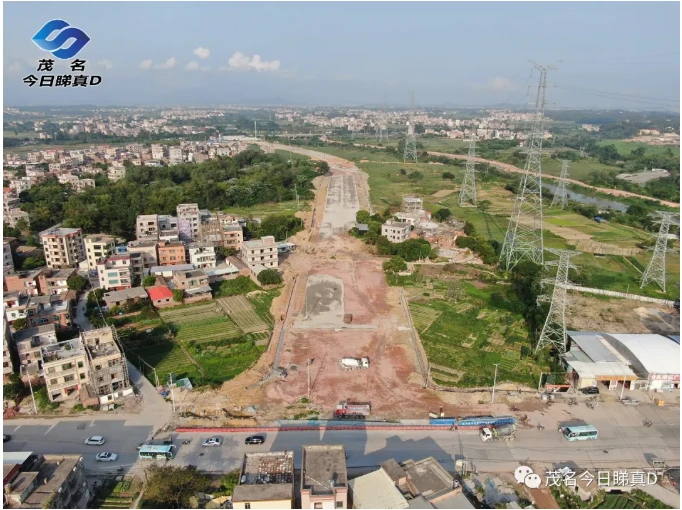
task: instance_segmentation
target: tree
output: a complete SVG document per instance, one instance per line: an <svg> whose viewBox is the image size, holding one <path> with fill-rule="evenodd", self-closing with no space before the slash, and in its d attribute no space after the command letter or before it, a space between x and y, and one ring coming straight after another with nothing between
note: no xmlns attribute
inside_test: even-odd
<svg viewBox="0 0 682 510"><path fill-rule="evenodd" d="M224 259L228 257L237 255L238 253L236 249L228 247L220 246L216 246L215 249L216 253Z"/></svg>
<svg viewBox="0 0 682 510"><path fill-rule="evenodd" d="M406 171L404 168L401 168L399 171L401 175L406 175L407 172Z"/></svg>
<svg viewBox="0 0 682 510"><path fill-rule="evenodd" d="M448 288L446 292L446 297L455 303L461 301L466 295L466 291L462 286L461 282L457 280L453 280Z"/></svg>
<svg viewBox="0 0 682 510"><path fill-rule="evenodd" d="M407 270L407 264L403 258L397 255L392 257L388 260L383 263L382 267L385 272L398 272Z"/></svg>
<svg viewBox="0 0 682 510"><path fill-rule="evenodd" d="M69 290L74 290L78 292L84 291L89 285L89 280L75 273L67 279L67 286Z"/></svg>
<svg viewBox="0 0 682 510"><path fill-rule="evenodd" d="M364 210L359 210L356 214L356 222L365 224L369 223L371 217L369 212Z"/></svg>
<svg viewBox="0 0 682 510"><path fill-rule="evenodd" d="M492 204L493 203L489 200L482 200L477 203L477 207L481 212L486 213L489 209Z"/></svg>
<svg viewBox="0 0 682 510"><path fill-rule="evenodd" d="M475 228L473 224L467 221L466 221L463 228L463 232L468 236L472 236L475 232Z"/></svg>
<svg viewBox="0 0 682 510"><path fill-rule="evenodd" d="M184 290L182 289L175 289L172 291L173 295L173 300L176 302L182 302L184 298Z"/></svg>
<svg viewBox="0 0 682 510"><path fill-rule="evenodd" d="M28 328L28 320L25 318L17 318L12 324L13 327L15 331L18 331L23 330Z"/></svg>
<svg viewBox="0 0 682 510"><path fill-rule="evenodd" d="M449 172L444 172L442 175L443 179L454 179L455 177L455 175L453 173Z"/></svg>
<svg viewBox="0 0 682 510"><path fill-rule="evenodd" d="M12 400L17 401L21 399L26 393L26 388L21 378L20 374L10 374L8 378L8 383L3 384L3 400Z"/></svg>
<svg viewBox="0 0 682 510"><path fill-rule="evenodd" d="M317 161L315 167L316 171L321 174L325 175L329 173L330 169L329 164L325 161Z"/></svg>
<svg viewBox="0 0 682 510"><path fill-rule="evenodd" d="M156 277L153 275L148 275L143 278L142 282L142 286L144 287L148 287L153 286L156 282Z"/></svg>
<svg viewBox="0 0 682 510"><path fill-rule="evenodd" d="M151 508L193 508L190 504L190 498L194 497L197 492L203 492L208 488L210 481L209 477L200 473L193 467L180 467L156 465L152 465L145 470L146 486L143 498L152 504Z"/></svg>
<svg viewBox="0 0 682 510"><path fill-rule="evenodd" d="M260 272L257 276L258 281L263 285L274 285L279 284L283 281L279 273L276 269L267 269Z"/></svg>
<svg viewBox="0 0 682 510"><path fill-rule="evenodd" d="M449 209L445 208L441 208L433 214L433 217L436 221L443 222L445 221L452 216L452 212Z"/></svg>
<svg viewBox="0 0 682 510"><path fill-rule="evenodd" d="M415 180L419 180L423 178L423 174L419 171L417 171L410 173L408 176L409 179Z"/></svg>
<svg viewBox="0 0 682 510"><path fill-rule="evenodd" d="M29 270L44 266L45 262L44 258L40 257L27 257L23 262L21 269L24 270Z"/></svg>

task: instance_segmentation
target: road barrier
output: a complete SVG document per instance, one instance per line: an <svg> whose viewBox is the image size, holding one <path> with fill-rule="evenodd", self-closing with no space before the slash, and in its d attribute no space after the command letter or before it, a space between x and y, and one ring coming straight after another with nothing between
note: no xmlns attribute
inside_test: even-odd
<svg viewBox="0 0 682 510"><path fill-rule="evenodd" d="M453 426L435 425L423 425L419 426L409 425L397 425L390 425L369 426L359 425L320 425L318 426L310 425L275 427L266 426L262 427L180 427L176 429L176 433L205 433L209 434L218 433L246 433L269 432L310 431L320 431L381 430L409 431L424 430L450 430Z"/></svg>

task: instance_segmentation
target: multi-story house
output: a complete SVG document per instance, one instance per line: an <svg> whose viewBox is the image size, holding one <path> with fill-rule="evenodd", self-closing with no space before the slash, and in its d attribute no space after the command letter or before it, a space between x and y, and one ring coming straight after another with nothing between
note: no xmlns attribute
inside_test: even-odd
<svg viewBox="0 0 682 510"><path fill-rule="evenodd" d="M243 230L237 218L233 216L218 212L202 220L200 227L200 240L203 242L208 242L217 246L221 246L234 249L240 252L243 240Z"/></svg>
<svg viewBox="0 0 682 510"><path fill-rule="evenodd" d="M157 244L158 262L160 266L184 264L186 263L186 255L184 242L170 242L162 241Z"/></svg>
<svg viewBox="0 0 682 510"><path fill-rule="evenodd" d="M26 308L27 317L30 327L48 324L54 324L57 330L64 330L72 328L72 321L75 298L75 294L72 290L61 294L38 296L30 296Z"/></svg>
<svg viewBox="0 0 682 510"><path fill-rule="evenodd" d="M153 238L158 239L159 230L158 215L155 214L151 215L138 215L136 221L136 235L137 239L144 238Z"/></svg>
<svg viewBox="0 0 682 510"><path fill-rule="evenodd" d="M187 246L188 262L198 268L215 268L216 264L216 260L215 247L210 243L192 243Z"/></svg>
<svg viewBox="0 0 682 510"><path fill-rule="evenodd" d="M5 292L3 295L3 310L5 319L10 325L14 323L15 320L22 318L28 318L28 313L29 295L16 292Z"/></svg>
<svg viewBox="0 0 682 510"><path fill-rule="evenodd" d="M39 285L39 277L47 268L39 268L28 271L21 271L10 274L6 274L4 277L4 290L9 293L14 293L28 295L38 295L41 291Z"/></svg>
<svg viewBox="0 0 682 510"><path fill-rule="evenodd" d="M97 263L101 258L106 257L114 253L114 249L116 245L117 241L116 237L103 234L92 234L84 237L84 243L88 265L88 269L93 270L97 269Z"/></svg>
<svg viewBox="0 0 682 510"><path fill-rule="evenodd" d="M158 265L157 244L155 240L139 240L135 241L130 241L127 246L127 252L133 257L138 255L142 257L142 263L143 273L145 274L153 267Z"/></svg>
<svg viewBox="0 0 682 510"><path fill-rule="evenodd" d="M133 287L133 277L134 277L131 258L130 254L117 254L100 259L97 263L97 269L99 277L100 286L104 289L109 290L121 290Z"/></svg>
<svg viewBox="0 0 682 510"><path fill-rule="evenodd" d="M110 181L117 181L125 178L126 173L126 169L124 165L113 165L108 168L107 175Z"/></svg>
<svg viewBox="0 0 682 510"><path fill-rule="evenodd" d="M203 270L199 269L187 271L178 271L173 274L172 280L176 288L184 290L197 287L205 286L209 285L209 278Z"/></svg>
<svg viewBox="0 0 682 510"><path fill-rule="evenodd" d="M61 268L74 267L86 259L85 248L83 241L82 232L80 228L65 228L57 225L40 233L40 237L45 255L46 265L51 268Z"/></svg>
<svg viewBox="0 0 682 510"><path fill-rule="evenodd" d="M278 251L274 236L265 236L258 240L246 241L242 243L242 260L249 268L253 273L257 274L264 269L278 268Z"/></svg>
<svg viewBox="0 0 682 510"><path fill-rule="evenodd" d="M301 494L301 509L348 509L348 490L345 448L341 445L314 445L303 447L300 494Z"/></svg>
<svg viewBox="0 0 682 510"><path fill-rule="evenodd" d="M163 159L164 155L164 148L162 145L158 144L152 144L151 147L151 153L152 159L156 160L160 160Z"/></svg>
<svg viewBox="0 0 682 510"><path fill-rule="evenodd" d="M10 227L15 228L21 219L28 225L30 224L30 220L29 213L23 211L17 208L15 208L5 213L3 219Z"/></svg>
<svg viewBox="0 0 682 510"><path fill-rule="evenodd" d="M72 268L58 270L46 269L37 275L38 283L38 289L41 294L50 295L61 294L69 290L67 280L72 276L77 275L77 269Z"/></svg>
<svg viewBox="0 0 682 510"><path fill-rule="evenodd" d="M42 347L52 345L58 343L55 326L54 324L50 324L19 331L14 334L14 344L16 348L21 369L22 376L34 378L43 376L43 370Z"/></svg>
<svg viewBox="0 0 682 510"><path fill-rule="evenodd" d="M179 240L178 223L178 218L170 215L158 215L158 240L171 242Z"/></svg>
<svg viewBox="0 0 682 510"><path fill-rule="evenodd" d="M51 402L60 402L78 397L80 388L88 383L89 372L88 357L80 337L54 344L41 347L42 364L48 397Z"/></svg>
<svg viewBox="0 0 682 510"><path fill-rule="evenodd" d="M14 265L12 255L12 251L11 244L9 240L3 240L3 274L6 275L14 271Z"/></svg>
<svg viewBox="0 0 682 510"><path fill-rule="evenodd" d="M183 160L183 155L181 147L169 147L169 161L170 165L182 164Z"/></svg>
<svg viewBox="0 0 682 510"><path fill-rule="evenodd" d="M3 316L2 320L3 326L3 359L2 357L3 365L3 383L6 382L6 378L14 372L13 367L10 351L11 335L8 323Z"/></svg>
<svg viewBox="0 0 682 510"><path fill-rule="evenodd" d="M182 242L191 242L195 240L199 240L200 219L201 215L197 203L191 204L179 204L176 209L177 213L179 237Z"/></svg>
<svg viewBox="0 0 682 510"><path fill-rule="evenodd" d="M273 451L275 452L255 453L245 454L240 473L239 484L234 488L232 503L234 509L293 509L294 497L294 456L293 451Z"/></svg>
<svg viewBox="0 0 682 510"><path fill-rule="evenodd" d="M132 393L125 357L114 338L115 333L112 326L98 329L81 332L81 339L86 352L89 366L88 377L88 383L98 397L101 403L106 403Z"/></svg>
<svg viewBox="0 0 682 510"><path fill-rule="evenodd" d="M388 240L393 243L401 243L409 239L411 229L409 224L405 222L401 222L390 220L388 220L382 227L381 235L387 237Z"/></svg>
<svg viewBox="0 0 682 510"><path fill-rule="evenodd" d="M10 187L15 190L16 194L18 195L24 191L26 191L30 189L32 185L30 177L23 177L18 179L12 179L10 182Z"/></svg>

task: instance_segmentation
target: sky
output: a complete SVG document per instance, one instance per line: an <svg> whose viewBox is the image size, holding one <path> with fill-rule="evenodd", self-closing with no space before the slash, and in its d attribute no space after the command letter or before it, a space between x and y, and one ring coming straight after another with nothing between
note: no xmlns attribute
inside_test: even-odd
<svg viewBox="0 0 682 510"><path fill-rule="evenodd" d="M94 104L99 105L141 105L292 104L317 106L382 105L405 106L413 89L416 105L491 106L502 104L526 105L534 101L538 77L528 60L544 65L557 64L548 74L547 108L610 108L651 109L680 108L680 6L679 2L639 2L301 2L4 2L3 30L4 106L18 106ZM86 61L86 74L101 75L102 83L95 87L29 88L22 79L31 74L39 77L37 60L54 57L56 74L72 74L67 60L60 60L35 45L31 38L51 19L61 19L85 32L91 39L76 56Z"/></svg>

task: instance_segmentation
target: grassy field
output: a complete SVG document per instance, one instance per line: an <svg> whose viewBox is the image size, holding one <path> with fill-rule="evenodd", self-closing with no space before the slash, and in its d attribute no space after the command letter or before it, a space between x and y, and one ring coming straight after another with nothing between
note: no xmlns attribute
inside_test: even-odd
<svg viewBox="0 0 682 510"><path fill-rule="evenodd" d="M665 153L669 148L678 159L680 156L680 146L657 146L634 142L626 142L622 140L604 140L598 143L600 145L609 145L613 144L621 155L629 155L632 150L642 147L645 148L648 154L656 154Z"/></svg>
<svg viewBox="0 0 682 510"><path fill-rule="evenodd" d="M584 180L590 173L597 171L623 171L620 168L600 163L596 158L585 158L577 161L570 161L568 169L570 179ZM551 175L560 175L562 164L561 160L548 157L543 157L542 164L542 172Z"/></svg>
<svg viewBox="0 0 682 510"><path fill-rule="evenodd" d="M286 201L284 202L260 204L249 207L235 207L224 209L224 212L228 214L237 214L247 218L250 216L265 216L274 214L295 213L296 211L296 201ZM301 207L310 203L306 201L301 201Z"/></svg>
<svg viewBox="0 0 682 510"><path fill-rule="evenodd" d="M212 302L172 308L159 311L160 316L167 323L177 339L182 342L191 341L198 343L213 342L240 336L241 332L235 323L222 313L216 303Z"/></svg>
<svg viewBox="0 0 682 510"><path fill-rule="evenodd" d="M528 352L523 347L530 348L530 342L525 324L522 316L506 310L496 309L489 304L492 293L498 293L512 300L516 299L509 293L509 286L495 283L488 284L463 278L477 278L478 270L468 269L457 274L443 274L424 277L411 277L402 281L409 299L412 319L422 341L430 363L435 364L431 373L436 382L445 386L477 387L491 385L495 363L499 363L498 381L516 382L532 386L536 385L540 371L545 370L531 358L524 357ZM446 299L445 293L451 281L444 278L457 278L467 293L457 302Z"/></svg>

